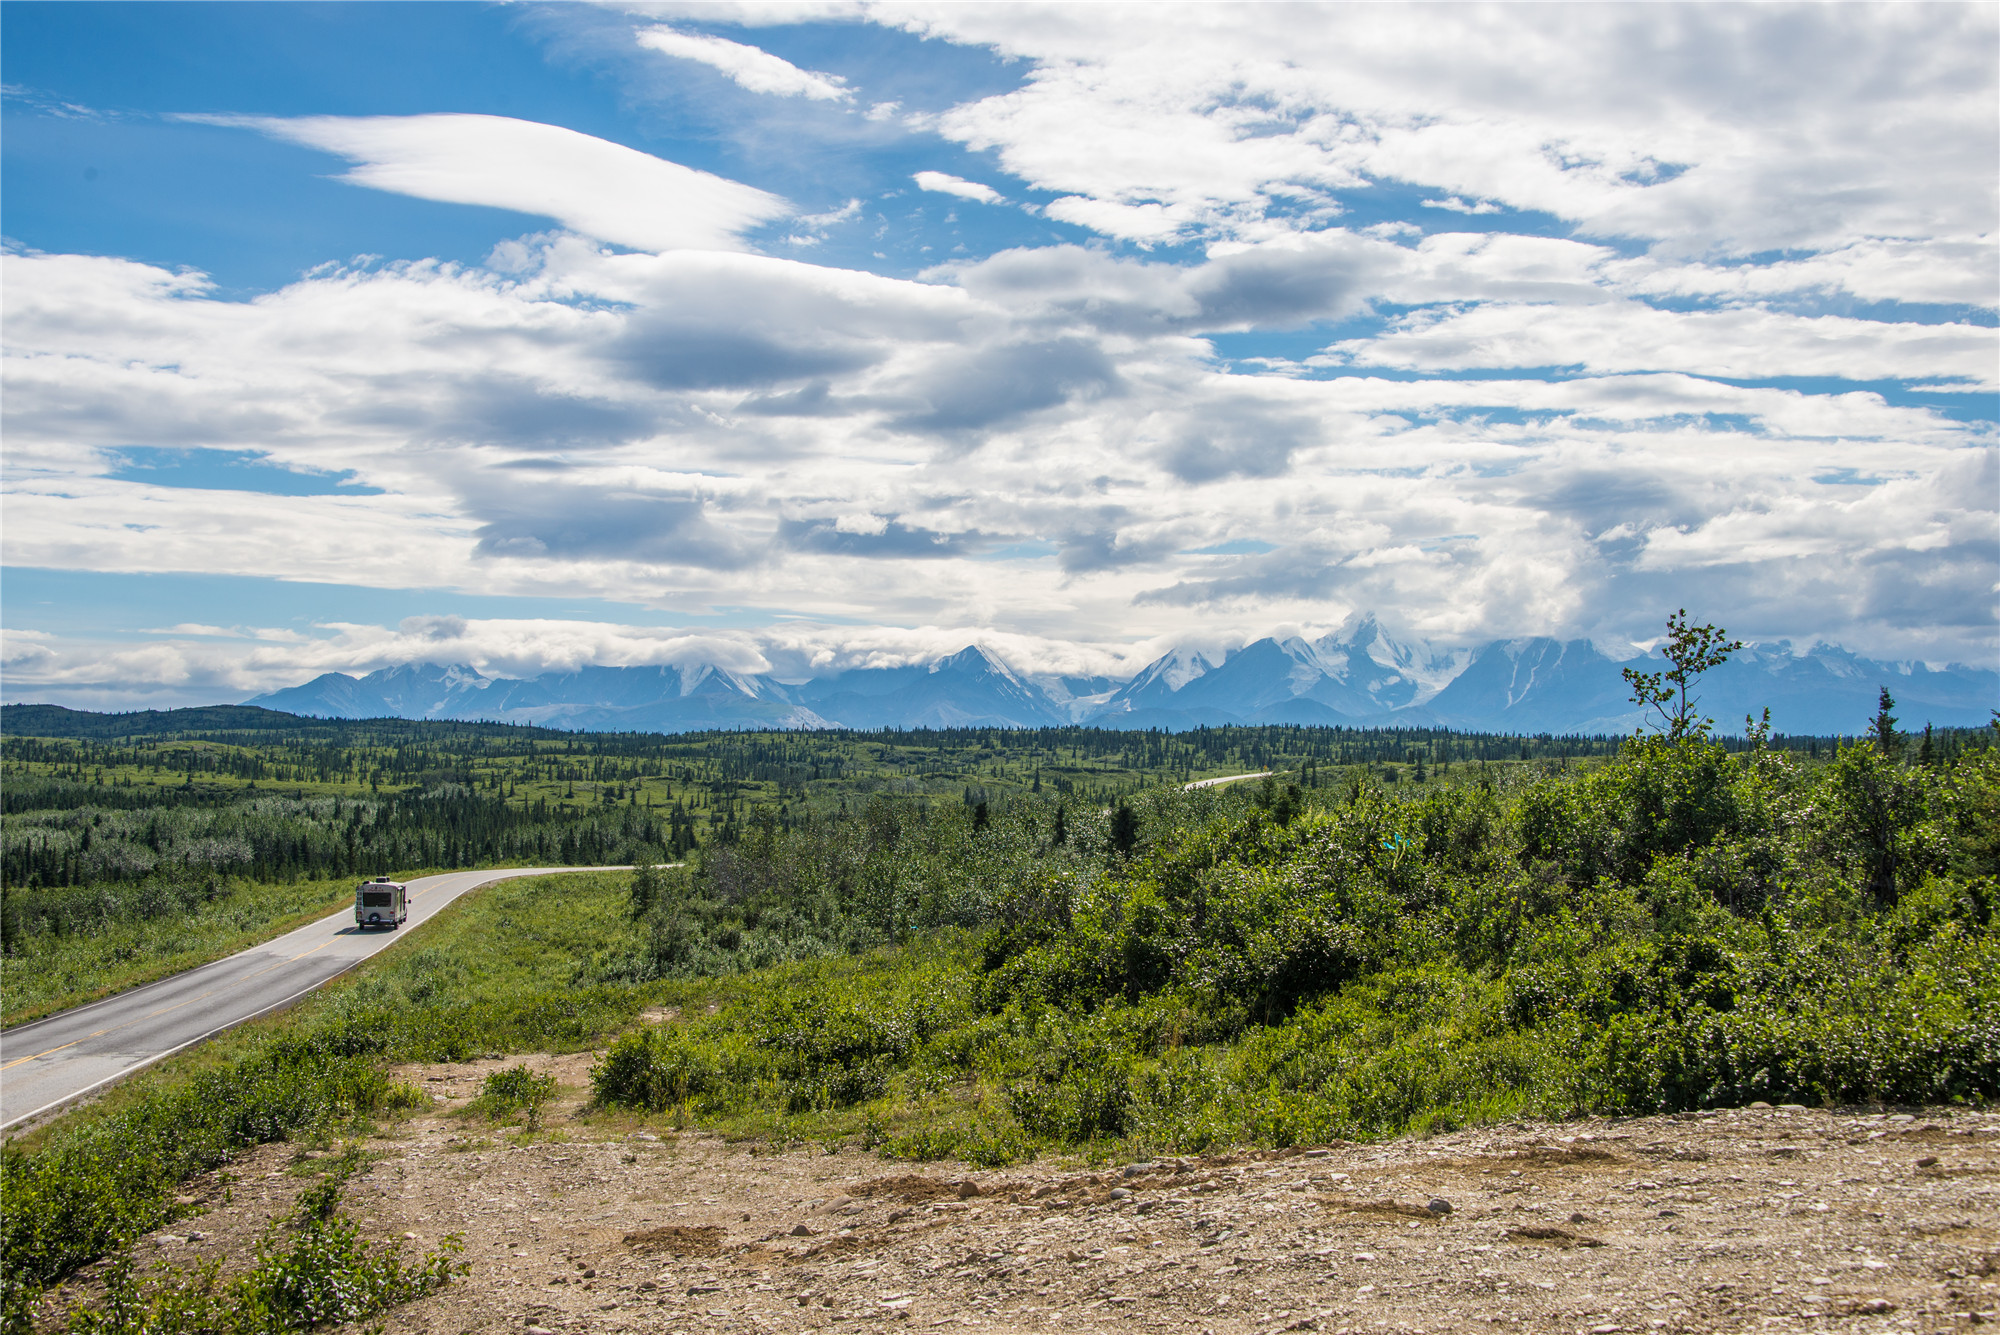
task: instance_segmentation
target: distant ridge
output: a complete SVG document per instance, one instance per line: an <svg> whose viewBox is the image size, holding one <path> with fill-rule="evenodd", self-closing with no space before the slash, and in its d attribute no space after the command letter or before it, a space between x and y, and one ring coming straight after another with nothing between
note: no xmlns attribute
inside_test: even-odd
<svg viewBox="0 0 2000 1335"><path fill-rule="evenodd" d="M306 716L251 706L231 705L109 713L75 710L57 705L26 703L0 705L0 734L21 737L60 737L103 741L150 737L239 732L297 731L324 728L330 720L327 716ZM457 727L471 732L485 727L496 731L517 729L518 725L453 721ZM387 717L383 720L392 725L422 721ZM559 730L529 729L559 737Z"/></svg>
<svg viewBox="0 0 2000 1335"><path fill-rule="evenodd" d="M8 735L102 739L235 730L268 730L311 727L320 720L250 705L225 705L110 713L81 711L50 704L0 704L0 731Z"/></svg>
<svg viewBox="0 0 2000 1335"><path fill-rule="evenodd" d="M1183 730L1202 726L1272 723L1369 727L1437 727L1510 734L1598 734L1628 732L1642 725L1616 661L1588 641L1533 637L1451 650L1393 639L1370 617L1316 640L1268 637L1218 655L1177 647L1127 680L1023 676L975 645L927 664L850 670L796 684L711 666L591 666L523 679L490 678L465 665L405 664L357 677L333 673L246 702L267 709L332 718L396 717L516 723L579 731L679 732L716 729L1037 727L1084 723L1105 728ZM1823 643L1801 654L1782 643L1753 645L1701 681L1701 708L1725 732L1741 732L1744 717L1770 708L1776 730L1794 734L1859 734L1873 717L1879 688L1890 687L1903 725L1982 726L2000 700L2000 674L1990 669L1869 660Z"/></svg>

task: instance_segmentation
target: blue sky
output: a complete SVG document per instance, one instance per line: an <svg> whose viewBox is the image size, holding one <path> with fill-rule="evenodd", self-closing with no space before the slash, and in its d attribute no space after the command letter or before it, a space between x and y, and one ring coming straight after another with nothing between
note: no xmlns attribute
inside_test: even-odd
<svg viewBox="0 0 2000 1335"><path fill-rule="evenodd" d="M1396 636L1445 648L1531 633L1643 642L1681 604L1753 638L1836 641L1879 656L1995 662L2000 476L1996 455L1996 21L1991 7L1084 7L359 4L48 4L0 3L6 324L0 612L5 697L112 707L235 699L322 672L449 658L505 675L585 662L711 662L793 674L920 659L978 640L1026 671L1129 672L1176 643L1214 649L1276 630L1323 631L1373 610Z"/></svg>

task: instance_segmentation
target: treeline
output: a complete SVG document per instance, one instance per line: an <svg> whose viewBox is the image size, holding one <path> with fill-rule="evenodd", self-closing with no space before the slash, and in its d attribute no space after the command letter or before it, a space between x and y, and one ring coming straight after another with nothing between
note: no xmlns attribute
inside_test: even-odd
<svg viewBox="0 0 2000 1335"><path fill-rule="evenodd" d="M107 791L81 783L42 783L9 792L24 805L0 829L0 876L4 876L6 936L10 954L26 935L88 931L109 920L156 917L214 897L232 880L270 881L368 876L399 868L454 868L487 865L625 865L663 860L675 854L678 831L672 812L665 819L630 805L568 809L542 799L524 807L510 804L502 796L451 785L362 799L257 795L221 803L212 792L157 789L151 801L126 807L93 801Z"/></svg>
<svg viewBox="0 0 2000 1335"><path fill-rule="evenodd" d="M1276 726L1205 728L1176 734L1073 727L796 733L576 734L502 725L394 720L302 720L244 707L105 717L38 706L5 706L4 727L64 727L77 736L0 738L0 869L10 941L117 919L158 917L234 883L365 876L396 868L674 861L706 848L720 888L659 931L659 948L627 971L704 969L723 960L689 924L734 922L755 946L744 959L789 958L975 918L1004 862L1027 865L1069 856L1106 810L1169 801L1156 793L1217 772L1280 769L1314 801L1350 800L1364 787L1418 799L1433 785L1513 783L1524 775L1616 764L1630 742L1601 737L1497 737L1438 730ZM1834 742L1757 735L1704 741L1720 755L1791 756L1809 770L1833 763ZM1909 741L1918 766L1952 766L1992 745L1988 731L1944 730ZM1050 842L1059 810L1073 838ZM1215 796L1172 799L1196 810Z"/></svg>
<svg viewBox="0 0 2000 1335"><path fill-rule="evenodd" d="M464 780L471 771L517 761L540 767L544 777L597 782L664 776L687 782L804 784L865 774L973 768L996 758L1057 771L1080 764L1163 777L1228 768L1297 768L1303 765L1496 763L1609 757L1619 750L1622 736L1480 734L1437 728L1358 728L1286 725L1204 727L1177 733L1084 727L845 730L770 733L718 732L681 734L567 733L534 727L442 721L302 719L243 708L104 716L41 706L4 706L0 712L8 759L66 766L78 777L126 766L164 774L219 775L280 783L355 781L394 784ZM1835 739L1777 736L1764 739L1767 748L1829 755ZM1947 730L1940 746L1985 745L1980 730ZM1718 742L1734 751L1748 744L1740 737Z"/></svg>

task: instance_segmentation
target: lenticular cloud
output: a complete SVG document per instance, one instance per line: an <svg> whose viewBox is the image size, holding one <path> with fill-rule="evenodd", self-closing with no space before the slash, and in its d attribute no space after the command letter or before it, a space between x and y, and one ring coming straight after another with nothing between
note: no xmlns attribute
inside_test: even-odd
<svg viewBox="0 0 2000 1335"><path fill-rule="evenodd" d="M230 122L345 157L358 164L341 179L366 187L438 201L502 208L552 218L571 230L615 244L648 251L744 249L743 232L791 212L787 202L770 193L559 126L488 115L438 114L407 117L333 117L236 119Z"/></svg>

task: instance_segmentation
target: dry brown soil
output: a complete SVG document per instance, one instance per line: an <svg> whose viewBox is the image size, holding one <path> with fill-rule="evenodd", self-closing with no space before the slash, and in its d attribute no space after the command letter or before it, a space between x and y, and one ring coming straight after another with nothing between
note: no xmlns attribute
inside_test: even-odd
<svg viewBox="0 0 2000 1335"><path fill-rule="evenodd" d="M386 1330L403 1333L739 1332L1142 1329L1195 1332L1704 1331L1932 1332L2000 1322L2000 1113L1939 1110L1881 1114L1757 1108L1673 1117L1498 1125L1420 1140L1178 1159L1092 1170L1048 1161L993 1171L893 1163L864 1152L733 1144L713 1135L579 1121L589 1056L526 1059L564 1081L563 1100L533 1138L453 1115L498 1061L401 1070L443 1102L369 1144L380 1159L350 1186L350 1208L369 1234L428 1242L458 1232L472 1270L443 1293L392 1312ZM184 1262L221 1253L237 1264L311 1176L311 1152L271 1145L204 1185L206 1211L145 1240L139 1257Z"/></svg>

